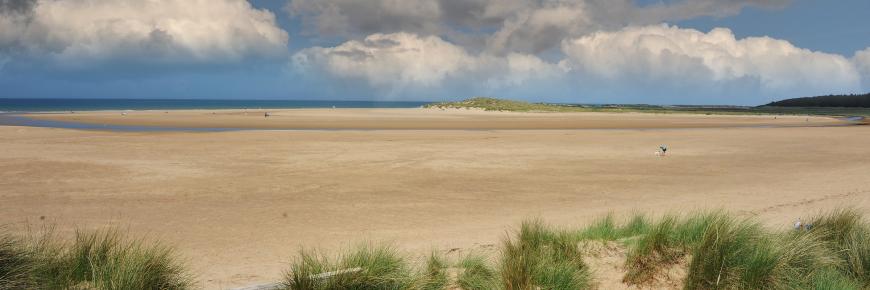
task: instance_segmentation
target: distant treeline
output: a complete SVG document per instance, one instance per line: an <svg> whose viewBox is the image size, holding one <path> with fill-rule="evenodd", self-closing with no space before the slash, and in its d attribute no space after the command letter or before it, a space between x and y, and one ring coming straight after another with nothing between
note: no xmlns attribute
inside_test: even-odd
<svg viewBox="0 0 870 290"><path fill-rule="evenodd" d="M870 108L870 93L860 95L856 94L844 95L832 95L811 97L793 98L770 103L765 106L790 107L853 107Z"/></svg>

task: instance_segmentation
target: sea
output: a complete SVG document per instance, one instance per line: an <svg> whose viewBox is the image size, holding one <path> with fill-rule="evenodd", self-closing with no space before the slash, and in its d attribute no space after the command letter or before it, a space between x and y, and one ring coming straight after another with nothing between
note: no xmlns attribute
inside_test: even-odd
<svg viewBox="0 0 870 290"><path fill-rule="evenodd" d="M0 98L0 112L49 112L72 111L117 110L161 110L184 109L267 109L312 108L411 108L420 107L431 102L399 101L339 101L317 100L249 100L231 99L227 100L207 99L80 99L18 98Z"/></svg>

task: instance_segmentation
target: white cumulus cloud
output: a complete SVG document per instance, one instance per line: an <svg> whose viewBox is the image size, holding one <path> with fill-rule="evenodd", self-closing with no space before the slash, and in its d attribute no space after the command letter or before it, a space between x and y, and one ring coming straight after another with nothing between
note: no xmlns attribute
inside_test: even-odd
<svg viewBox="0 0 870 290"><path fill-rule="evenodd" d="M727 96L733 96L735 102L746 102L760 94L775 96L787 96L855 92L861 88L860 70L870 69L870 49L857 53L853 61L840 55L812 51L794 46L787 41L765 37L736 38L730 30L721 28L706 32L666 25L652 25L626 28L610 32L603 31L561 41L561 56L554 61L547 61L533 54L513 52L502 54L484 51L476 53L436 36L407 33L373 34L361 40L351 40L333 47L315 47L302 50L294 55L293 64L299 70L339 79L360 80L372 87L390 92L413 92L425 89L438 91L460 86L466 92L483 92L501 96L508 95L520 88L534 88L559 91L564 99L566 92L577 97L593 94L600 96L644 93L640 91L617 90L614 86L652 89L660 95L677 93L715 98L715 102L729 102Z"/></svg>
<svg viewBox="0 0 870 290"><path fill-rule="evenodd" d="M373 34L362 40L351 40L334 47L315 47L302 50L293 56L293 66L305 72L324 72L334 77L364 80L374 87L391 91L413 88L442 86L447 82L468 82L472 81L491 88L515 85L519 85L529 80L554 75L558 69L555 65L544 62L536 56L516 53L501 57L485 54L472 55L461 47L446 41L436 36L421 36L409 33L394 33L390 34Z"/></svg>
<svg viewBox="0 0 870 290"><path fill-rule="evenodd" d="M0 52L19 58L50 59L63 66L86 67L105 61L182 64L218 62L230 62L252 57L274 56L286 53L288 34L276 25L274 14L267 10L256 9L246 0L38 0L26 5L0 13Z"/></svg>
<svg viewBox="0 0 870 290"><path fill-rule="evenodd" d="M857 52L853 58L853 60L858 69L861 73L863 77L864 83L864 90L870 90L870 47L865 49Z"/></svg>
<svg viewBox="0 0 870 290"><path fill-rule="evenodd" d="M787 41L765 37L750 37L738 40L729 29L718 28L706 33L695 30L665 25L655 25L640 27L629 27L615 32L598 32L578 38L565 40L562 45L562 50L566 56L561 65L571 70L611 79L627 79L638 78L666 82L687 81L712 83L745 79L756 79L760 84L762 89L773 92L803 90L807 93L829 93L854 91L860 87L860 79L856 68L850 60L840 55L812 51L794 46Z"/></svg>

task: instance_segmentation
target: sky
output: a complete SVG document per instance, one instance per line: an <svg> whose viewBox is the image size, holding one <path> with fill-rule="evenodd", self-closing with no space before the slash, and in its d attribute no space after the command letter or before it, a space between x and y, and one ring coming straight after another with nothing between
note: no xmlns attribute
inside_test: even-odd
<svg viewBox="0 0 870 290"><path fill-rule="evenodd" d="M870 3L863 0L437 0L0 0L0 98L151 98L377 100L442 101L484 96L543 102L757 105L789 97L870 92Z"/></svg>

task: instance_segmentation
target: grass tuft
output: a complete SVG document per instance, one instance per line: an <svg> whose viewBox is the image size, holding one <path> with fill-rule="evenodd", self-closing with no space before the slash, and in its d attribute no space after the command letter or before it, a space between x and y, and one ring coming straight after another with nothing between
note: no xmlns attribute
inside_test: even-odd
<svg viewBox="0 0 870 290"><path fill-rule="evenodd" d="M811 279L811 282L806 289L824 290L857 290L864 289L861 283L850 278L836 269L830 268L818 271Z"/></svg>
<svg viewBox="0 0 870 290"><path fill-rule="evenodd" d="M685 282L686 289L784 289L805 288L812 284L812 277L816 277L817 271L835 266L837 262L828 242L824 241L822 231L774 233L764 231L758 223L747 220L738 220L731 218L722 218L709 226L694 251L687 278Z"/></svg>
<svg viewBox="0 0 870 290"><path fill-rule="evenodd" d="M420 280L418 287L414 287L423 290L436 290L445 289L449 282L447 272L448 264L446 260L435 252L432 252L427 261Z"/></svg>
<svg viewBox="0 0 870 290"><path fill-rule="evenodd" d="M419 280L411 270L409 266L393 247L383 245L379 246L366 244L358 246L353 250L332 261L326 257L313 252L301 250L298 259L291 265L291 271L285 274L285 284L290 289L297 290L320 289L411 289L415 282Z"/></svg>
<svg viewBox="0 0 870 290"><path fill-rule="evenodd" d="M462 269L457 278L457 283L463 290L483 290L496 289L497 281L497 272L489 266L485 257L480 255L470 254L461 259L457 266Z"/></svg>
<svg viewBox="0 0 870 290"><path fill-rule="evenodd" d="M633 237L644 233L648 231L650 226L649 220L645 215L639 214L635 214L627 223L620 225L617 224L613 215L609 214L604 217L595 221L590 225L579 232L579 239L586 240L596 240L613 241Z"/></svg>
<svg viewBox="0 0 870 290"><path fill-rule="evenodd" d="M870 286L870 227L861 214L855 209L838 209L825 214L820 215L811 220L813 227L812 231L820 233L825 241L830 242L833 252L838 254L841 263L840 270L853 279L859 281L865 286Z"/></svg>
<svg viewBox="0 0 870 290"><path fill-rule="evenodd" d="M520 289L586 289L591 287L590 275L577 245L578 240L568 233L550 229L539 220L531 220L523 223L516 239L507 238L503 240L501 270L502 287L507 290Z"/></svg>
<svg viewBox="0 0 870 290"><path fill-rule="evenodd" d="M31 274L34 264L32 257L27 251L23 241L4 232L0 234L0 289L24 289L33 287Z"/></svg>
<svg viewBox="0 0 870 290"><path fill-rule="evenodd" d="M183 266L176 258L173 250L158 243L146 243L141 240L125 240L120 232L113 230L90 232L77 232L73 242L66 244L59 241L51 231L24 239L17 239L5 233L1 238L3 249L3 277L0 281L0 289L13 289L30 288L53 289L187 289L193 286L192 279ZM6 271L6 265L16 265L12 271Z"/></svg>
<svg viewBox="0 0 870 290"><path fill-rule="evenodd" d="M675 239L675 231L677 224L677 219L672 216L666 216L658 222L644 235L637 241L635 247L629 252L626 262L627 273L623 279L623 281L629 284L641 284L651 281L659 271L665 266L676 263L685 253Z"/></svg>

